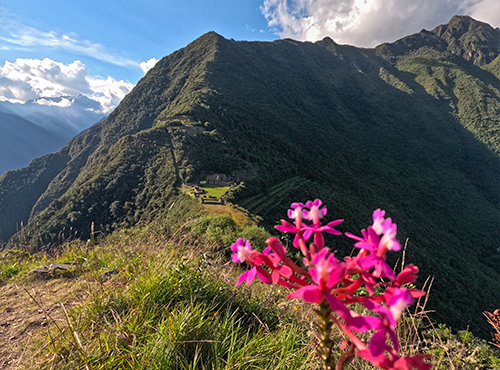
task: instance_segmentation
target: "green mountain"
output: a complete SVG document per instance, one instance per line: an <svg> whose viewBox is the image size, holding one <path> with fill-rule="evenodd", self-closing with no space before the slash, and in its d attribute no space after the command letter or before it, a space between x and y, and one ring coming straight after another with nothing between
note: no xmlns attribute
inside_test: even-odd
<svg viewBox="0 0 500 370"><path fill-rule="evenodd" d="M485 335L489 329L481 313L500 306L500 267L499 232L500 178L498 157L500 153L499 30L467 17L454 17L449 24L368 50L339 44L328 38L315 43L281 40L270 43L230 41L212 32L204 35L188 46L162 59L106 119L83 133L58 152L42 156L23 169L7 172L0 179L0 238L11 245L24 240L34 249L72 237L88 238L92 222L97 231L103 232L164 216L178 195L180 183L206 179L207 175L222 173L238 179L240 183L231 193L231 201L262 217L263 226L275 225L292 202L320 198L328 205L329 217L346 219L339 230L354 232L369 225L374 208L384 208L397 224L401 242L408 240L405 263L414 263L421 268L419 285L429 276L435 277L429 301L437 319L459 329L470 325L471 329ZM353 244L345 237L336 237L327 243L341 254L349 254ZM22 222L25 228L14 236Z"/></svg>

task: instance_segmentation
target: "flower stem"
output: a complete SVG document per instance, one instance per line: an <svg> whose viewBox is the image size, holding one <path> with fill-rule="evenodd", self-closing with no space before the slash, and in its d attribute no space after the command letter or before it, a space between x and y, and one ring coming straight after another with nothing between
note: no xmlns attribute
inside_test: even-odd
<svg viewBox="0 0 500 370"><path fill-rule="evenodd" d="M320 308L316 312L318 316L318 324L317 324L319 336L319 341L317 351L323 363L323 370L334 370L334 359L332 355L332 350L334 343L330 336L333 323L330 317L331 317L332 310L329 304L325 300L320 304Z"/></svg>

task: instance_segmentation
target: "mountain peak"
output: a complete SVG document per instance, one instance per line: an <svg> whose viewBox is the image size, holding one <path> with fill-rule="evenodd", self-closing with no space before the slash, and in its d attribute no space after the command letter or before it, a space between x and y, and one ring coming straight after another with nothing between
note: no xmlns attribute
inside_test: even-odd
<svg viewBox="0 0 500 370"><path fill-rule="evenodd" d="M478 21L468 16L460 16L454 15L447 24L436 27L432 32L448 43L447 50L454 54L461 56L479 66L490 63L500 52L500 30L491 26L486 23Z"/></svg>
<svg viewBox="0 0 500 370"><path fill-rule="evenodd" d="M479 66L488 64L500 54L500 30L491 26L486 23L478 21L468 16L462 16L454 15L447 24L441 25L430 31L424 30L391 43L386 43L381 45L376 48L380 53L396 56L420 52L424 48L432 50L439 53L450 53L458 56Z"/></svg>
<svg viewBox="0 0 500 370"><path fill-rule="evenodd" d="M192 46L192 44L203 43L216 43L223 40L227 40L224 37L214 31L209 31L198 38L191 43Z"/></svg>

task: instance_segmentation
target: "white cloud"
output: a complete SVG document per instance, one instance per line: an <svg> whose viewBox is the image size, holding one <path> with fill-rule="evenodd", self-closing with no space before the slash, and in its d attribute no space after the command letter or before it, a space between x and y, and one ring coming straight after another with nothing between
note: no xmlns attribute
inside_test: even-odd
<svg viewBox="0 0 500 370"><path fill-rule="evenodd" d="M62 98L59 100L55 100L44 98L38 98L40 99L36 99L36 103L40 105L52 106L63 107L67 107L71 106L72 102L68 99L66 98Z"/></svg>
<svg viewBox="0 0 500 370"><path fill-rule="evenodd" d="M494 27L500 27L500 0L463 0L460 7L465 13L469 15L475 19L488 23Z"/></svg>
<svg viewBox="0 0 500 370"><path fill-rule="evenodd" d="M126 67L138 67L139 65L136 61L123 57L109 51L102 45L86 40L80 40L75 36L61 35L54 32L44 32L28 26L13 22L10 22L3 26L3 30L9 36L1 36L2 45L2 49L7 50L19 49L20 50L26 50L26 48L41 47L39 46L74 52L116 65Z"/></svg>
<svg viewBox="0 0 500 370"><path fill-rule="evenodd" d="M140 67L144 73L145 74L151 69L155 66L158 61L156 58L152 58L148 60L148 61L140 63Z"/></svg>
<svg viewBox="0 0 500 370"><path fill-rule="evenodd" d="M103 113L108 113L113 110L128 93L133 89L134 85L128 82L121 80L117 80L109 76L105 78L97 76L87 78L90 87L93 93L90 97L94 100L98 101L103 109Z"/></svg>
<svg viewBox="0 0 500 370"><path fill-rule="evenodd" d="M478 19L489 23L496 28L500 23L500 1L496 0L380 0L265 0L260 10L268 21L268 25L282 38L288 37L300 40L316 41L328 35L339 43L345 43L357 46L372 47L384 42L390 42L413 33L418 32L423 28L432 29L441 24L447 23L454 14L467 14Z"/></svg>
<svg viewBox="0 0 500 370"><path fill-rule="evenodd" d="M0 100L6 100L12 102L21 102L42 97L76 96L82 94L100 103L102 112L108 114L135 85L122 80L119 81L111 77L89 76L87 67L80 61L75 61L69 64L65 64L46 58L42 60L36 59L18 59L14 62L5 62L3 67L0 67ZM44 100L40 100L40 104L44 104Z"/></svg>

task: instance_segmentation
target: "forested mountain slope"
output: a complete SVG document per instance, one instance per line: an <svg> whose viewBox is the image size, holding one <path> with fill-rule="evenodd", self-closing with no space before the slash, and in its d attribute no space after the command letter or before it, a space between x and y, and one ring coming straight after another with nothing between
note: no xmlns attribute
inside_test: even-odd
<svg viewBox="0 0 500 370"><path fill-rule="evenodd" d="M328 205L329 217L346 219L339 229L351 232L367 225L374 209L384 208L398 225L401 243L408 239L406 261L422 268L419 276L436 276L430 301L439 319L459 328L469 325L478 332L488 330L480 312L497 307L500 301L499 202L500 175L498 170L500 99L498 72L498 50L491 46L500 31L466 17L454 17L449 24L370 50L337 44L329 38L310 44L285 39L273 42L235 42L210 32L179 51L162 59L138 84L107 119L76 138L57 153L41 157L23 169L9 172L0 177L0 238L5 241L16 232L16 224L24 223L23 235L33 247L57 241L62 235L88 238L91 222L102 232L165 215L181 183L202 180L209 174L225 173L242 182L231 194L234 202L263 218L263 225L274 226L292 202L320 198ZM327 243L341 254L348 254L353 244L345 237L336 237ZM473 38L478 57L468 58L451 45L467 50ZM19 240L19 234L10 239L12 244Z"/></svg>

